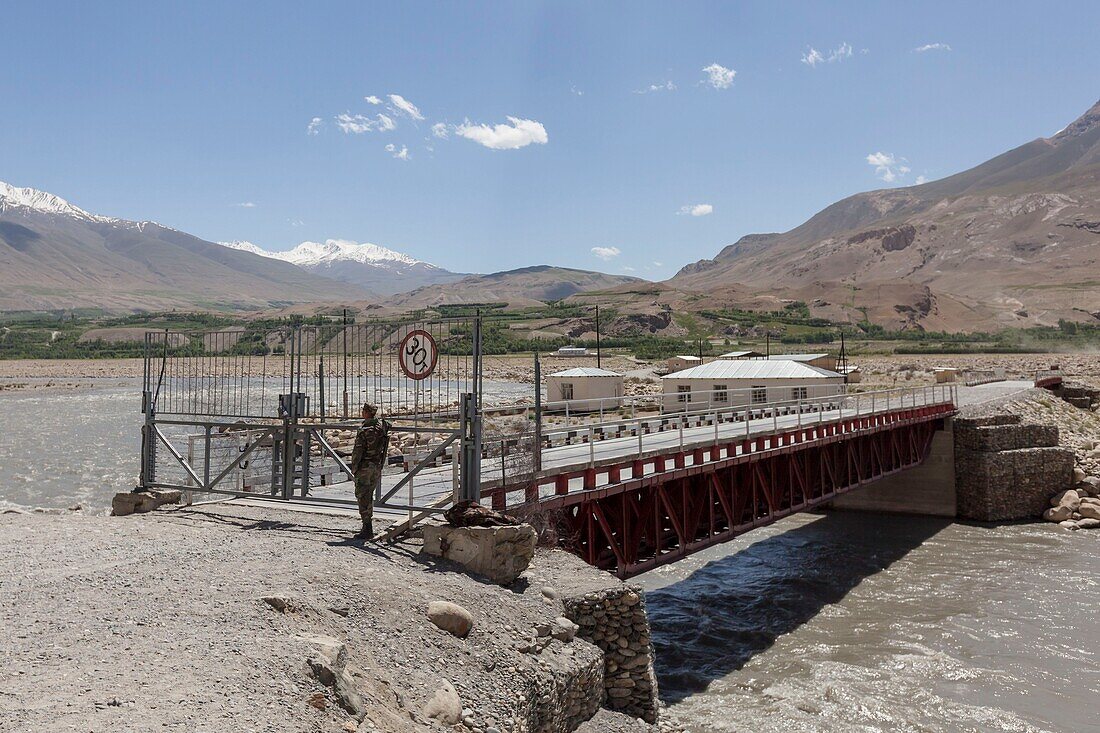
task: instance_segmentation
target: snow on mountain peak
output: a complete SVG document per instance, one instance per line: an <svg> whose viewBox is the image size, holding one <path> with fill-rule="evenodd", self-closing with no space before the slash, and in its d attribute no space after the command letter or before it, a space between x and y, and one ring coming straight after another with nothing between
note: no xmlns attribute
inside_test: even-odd
<svg viewBox="0 0 1100 733"><path fill-rule="evenodd" d="M0 181L0 211L22 207L45 213L69 216L95 221L110 221L109 218L91 214L71 204L58 196L32 188L19 188Z"/></svg>
<svg viewBox="0 0 1100 733"><path fill-rule="evenodd" d="M358 243L349 240L335 239L327 239L324 243L312 242L303 242L286 254L286 259L297 264L309 265L326 263L342 260L348 260L367 264L387 262L415 265L419 261L405 254L371 243Z"/></svg>
<svg viewBox="0 0 1100 733"><path fill-rule="evenodd" d="M278 252L267 251L248 241L220 242L223 246L285 261L303 267L311 267L349 261L373 265L399 264L404 265L426 264L407 255L378 245L339 239L328 239L323 242L303 242L290 251Z"/></svg>
<svg viewBox="0 0 1100 733"><path fill-rule="evenodd" d="M233 241L231 242L219 242L217 243L228 248L249 252L260 256L269 257L275 257L275 254L267 251L263 249L251 242L245 241Z"/></svg>

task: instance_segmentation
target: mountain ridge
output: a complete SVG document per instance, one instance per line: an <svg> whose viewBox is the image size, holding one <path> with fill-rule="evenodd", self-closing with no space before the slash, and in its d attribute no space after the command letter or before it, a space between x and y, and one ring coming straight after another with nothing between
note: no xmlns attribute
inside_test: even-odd
<svg viewBox="0 0 1100 733"><path fill-rule="evenodd" d="M861 286L902 280L928 289L930 298L949 297L972 309L989 308L989 313L978 322L949 320L945 325L948 330L1053 324L1060 319L1079 320L1100 319L1100 288L1088 286L1088 272L1100 267L1100 241L1089 227L1100 220L1100 101L1052 137L1035 139L971 168L936 181L900 188L875 190L849 196L825 208L787 233L745 236L709 259L688 264L667 282L680 288L708 291L734 283L758 290L804 287L809 284ZM923 316L901 319L903 325L920 329ZM872 303L904 309L911 303Z"/></svg>

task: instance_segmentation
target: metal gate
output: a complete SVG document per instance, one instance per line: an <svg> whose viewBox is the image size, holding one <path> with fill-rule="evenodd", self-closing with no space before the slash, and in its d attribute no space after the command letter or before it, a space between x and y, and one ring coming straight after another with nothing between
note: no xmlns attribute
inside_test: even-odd
<svg viewBox="0 0 1100 733"><path fill-rule="evenodd" d="M412 512L436 511L457 498L479 499L481 442L481 316L449 319L281 324L261 322L223 331L150 332L145 335L141 487L178 489L190 492L351 505L349 461L362 403L374 403L391 426L390 446L375 506Z"/></svg>

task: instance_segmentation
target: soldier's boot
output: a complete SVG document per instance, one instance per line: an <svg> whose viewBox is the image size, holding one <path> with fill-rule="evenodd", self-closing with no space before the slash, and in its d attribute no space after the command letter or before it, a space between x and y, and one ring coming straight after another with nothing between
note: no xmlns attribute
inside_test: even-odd
<svg viewBox="0 0 1100 733"><path fill-rule="evenodd" d="M364 520L360 531L354 537L358 539L368 540L373 538L374 534L373 529L373 524L372 520Z"/></svg>

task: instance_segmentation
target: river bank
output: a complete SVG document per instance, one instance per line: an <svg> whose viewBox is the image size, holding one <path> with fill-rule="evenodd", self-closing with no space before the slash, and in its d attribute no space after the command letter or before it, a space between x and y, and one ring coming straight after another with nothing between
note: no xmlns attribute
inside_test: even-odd
<svg viewBox="0 0 1100 733"><path fill-rule="evenodd" d="M563 598L592 588L618 586L620 582L559 551L540 552L521 580L505 589L460 572L448 563L425 560L412 540L394 545L348 541L357 524L349 515L315 514L223 504L166 510L120 519L69 512L0 515L0 608L9 632L0 637L0 731L57 730L130 731L295 731L413 733L444 730L497 731L563 731L551 714L559 697L574 693L570 675L602 662L600 650L580 639L551 640L539 651L521 651L538 629L563 615ZM464 639L436 627L427 617L428 604L440 600L456 603L473 615L473 628ZM359 699L357 713L346 710L346 691L326 681L308 662L325 654L348 671ZM648 730L634 719L604 711L591 731Z"/></svg>

